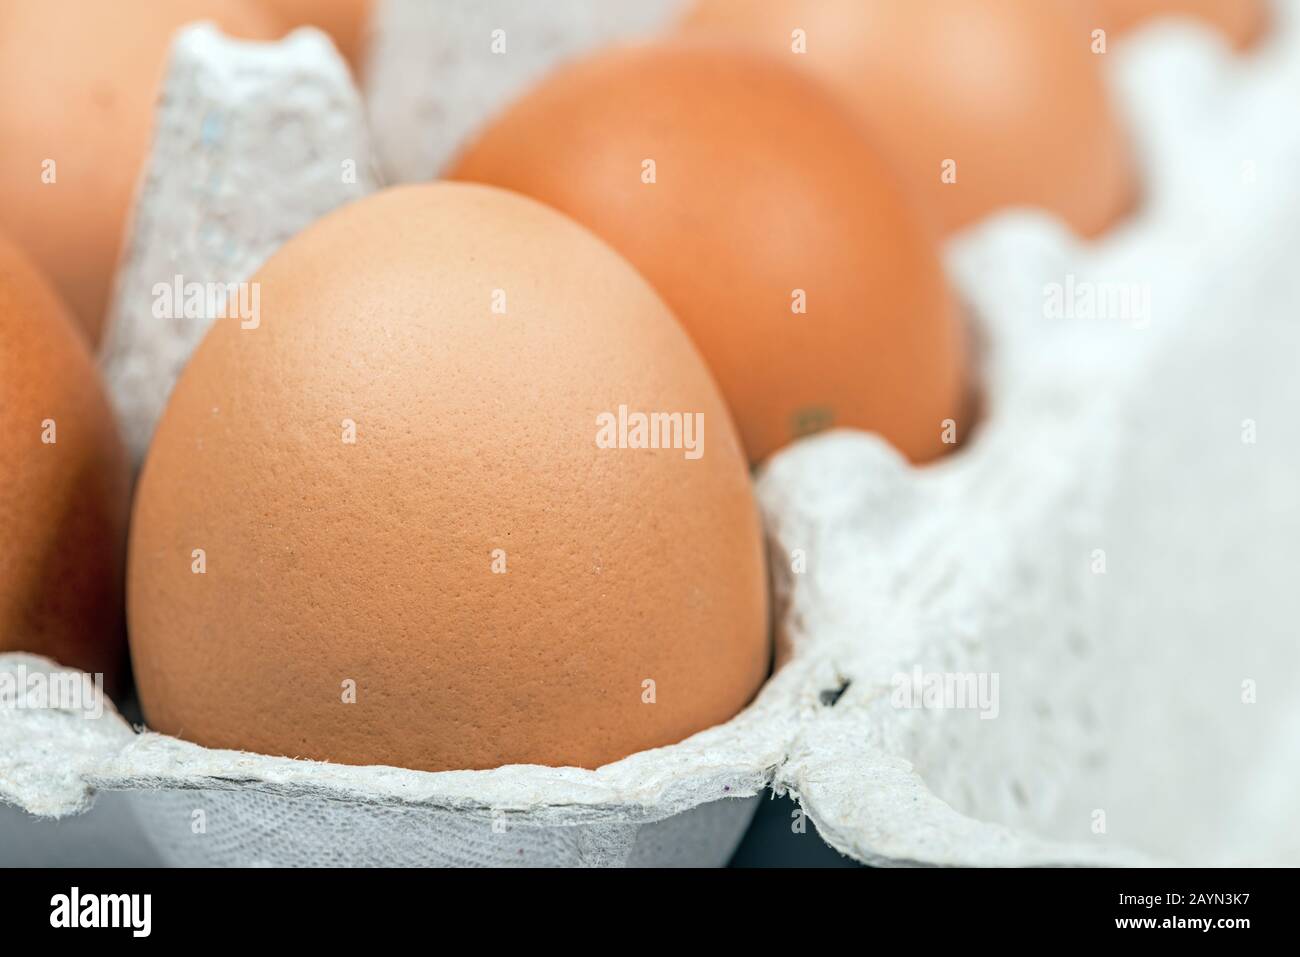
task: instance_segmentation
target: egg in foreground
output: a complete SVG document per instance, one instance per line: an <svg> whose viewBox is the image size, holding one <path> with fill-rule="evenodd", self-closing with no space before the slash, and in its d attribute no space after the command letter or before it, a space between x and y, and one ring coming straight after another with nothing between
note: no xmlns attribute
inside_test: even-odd
<svg viewBox="0 0 1300 957"><path fill-rule="evenodd" d="M0 5L0 225L52 281L94 343L101 337L119 254L138 179L150 148L155 103L171 41L177 30L194 21L209 20L237 38L270 40L284 31L254 0L5 0Z"/></svg>
<svg viewBox="0 0 1300 957"><path fill-rule="evenodd" d="M558 70L496 118L452 165L451 178L499 185L535 197L571 216L614 246L656 287L689 332L721 385L753 463L803 435L836 425L877 431L915 462L933 459L946 451L945 434L964 433L967 395L965 337L930 232L901 183L845 107L818 83L775 58L739 49L681 42L612 49Z"/></svg>
<svg viewBox="0 0 1300 957"><path fill-rule="evenodd" d="M752 44L811 72L837 91L865 122L901 172L909 178L949 232L971 224L999 208L1023 205L1043 208L1058 215L1080 234L1095 237L1132 208L1137 192L1135 168L1124 131L1108 97L1099 56L1090 49L1092 25L1079 9L1055 0L699 0L682 23L682 32Z"/></svg>
<svg viewBox="0 0 1300 957"><path fill-rule="evenodd" d="M123 575L129 495L129 465L97 371L76 323L44 277L10 241L0 235L0 449L0 651L23 651L47 656L64 665L103 675L111 691L126 659L122 612Z"/></svg>
<svg viewBox="0 0 1300 957"><path fill-rule="evenodd" d="M766 582L759 521L744 457L723 401L700 358L663 303L629 265L585 230L541 204L493 188L440 184L390 190L342 208L291 240L255 275L261 306L256 329L221 320L210 330L180 379L155 435L138 488L129 556L128 615L139 694L150 727L208 746L342 762L438 770L522 763L595 767L644 749L672 743L734 716L757 691L769 665ZM681 415L658 448L643 447L637 414Z"/></svg>

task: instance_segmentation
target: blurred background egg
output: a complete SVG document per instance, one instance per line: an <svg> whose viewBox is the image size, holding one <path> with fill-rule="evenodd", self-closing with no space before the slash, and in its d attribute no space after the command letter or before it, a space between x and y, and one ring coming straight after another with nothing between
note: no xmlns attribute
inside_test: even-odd
<svg viewBox="0 0 1300 957"><path fill-rule="evenodd" d="M129 498L128 463L87 345L63 303L30 261L8 240L0 235L0 449L0 651L28 651L92 673L102 673L111 691L126 659L122 612L123 566Z"/></svg>
<svg viewBox="0 0 1300 957"><path fill-rule="evenodd" d="M261 291L260 326L218 321L186 367L158 427L138 488L131 535L128 594L131 647L141 701L150 727L209 746L334 761L436 770L530 763L592 767L685 737L734 716L757 691L769 668L766 574L758 514L738 436L707 368L662 301L627 263L580 226L539 204L503 191L455 183L387 190L322 219L280 249L254 278ZM697 456L682 448L601 447L598 424L623 406L631 412L701 415Z"/></svg>
<svg viewBox="0 0 1300 957"><path fill-rule="evenodd" d="M0 228L31 256L54 283L94 343L100 338L117 260L137 181L149 149L155 99L175 30L193 21L211 20L232 36L271 40L284 31L256 0L115 0L106 3L81 0L5 0L0 5Z"/></svg>
<svg viewBox="0 0 1300 957"><path fill-rule="evenodd" d="M1092 51L1088 17L1066 0L698 0L681 25L685 33L733 39L758 46L819 76L849 102L899 168L921 192L947 231L963 227L1002 207L1027 204L1054 212L1085 237L1100 233L1129 210L1136 196L1135 173L1125 136L1111 105L1098 58Z"/></svg>
<svg viewBox="0 0 1300 957"><path fill-rule="evenodd" d="M1106 29L1109 34L1119 35L1161 16L1181 16L1190 17L1221 32L1229 42L1239 49L1247 48L1267 31L1269 20L1268 4L1263 0L1084 0L1085 4L1093 6L1090 15L1096 26Z"/></svg>
<svg viewBox="0 0 1300 957"><path fill-rule="evenodd" d="M756 463L798 436L837 425L877 431L915 462L942 454L944 419L964 423L967 396L965 340L931 235L901 184L844 105L805 74L766 54L708 43L677 43L615 48L560 69L504 111L452 165L451 178L499 185L542 200L586 225L627 257L665 298L702 352L730 404L751 461Z"/></svg>
<svg viewBox="0 0 1300 957"><path fill-rule="evenodd" d="M290 28L305 26L317 27L329 35L342 55L358 73L363 66L364 47L368 37L375 0L260 0L282 24Z"/></svg>

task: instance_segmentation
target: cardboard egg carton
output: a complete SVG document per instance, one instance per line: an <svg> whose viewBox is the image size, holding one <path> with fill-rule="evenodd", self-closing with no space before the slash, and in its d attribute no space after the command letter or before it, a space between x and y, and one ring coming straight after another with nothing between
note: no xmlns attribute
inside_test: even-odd
<svg viewBox="0 0 1300 957"><path fill-rule="evenodd" d="M89 840L169 864L455 864L648 865L725 863L764 792L790 793L831 846L868 864L1300 863L1300 650L1293 637L1300 610L1300 424L1300 268L1300 127L1293 114L1300 79L1300 26L1284 9L1270 44L1240 59L1191 25L1161 25L1105 55L1139 149L1147 192L1141 214L1089 245L1035 211L1007 212L952 242L949 268L980 338L984 420L951 457L915 470L873 435L839 431L801 442L776 455L756 477L772 558L781 666L741 715L675 745L640 753L596 770L526 766L438 773L338 765L216 750L134 728L78 678L65 679L63 706L37 700L66 669L29 655L0 655L0 698L8 682L22 707L0 710L0 800L0 850ZM243 279L290 234L334 206L375 188L374 177L333 182L339 164L367 155L367 126L345 70L325 42L308 31L269 48L236 43L197 27L178 40L104 360L114 395L145 438L204 321L177 332L152 319L146 294L174 262L199 278ZM438 166L458 138L541 70L538 53L491 69L518 70L444 130L445 114L419 107L376 141L399 146L380 165L417 177ZM461 103L483 91L483 64L452 60L424 79L425 102ZM439 43L412 3L381 6L377 48ZM594 4L572 3L547 24L559 57L621 30L592 30ZM211 109L240 119L241 133L213 140L178 118ZM289 124L294 176L265 148ZM230 190L196 191L214 168L228 171ZM200 241L212 221L226 224L226 244ZM483 2L479 16L509 15L516 6Z"/></svg>

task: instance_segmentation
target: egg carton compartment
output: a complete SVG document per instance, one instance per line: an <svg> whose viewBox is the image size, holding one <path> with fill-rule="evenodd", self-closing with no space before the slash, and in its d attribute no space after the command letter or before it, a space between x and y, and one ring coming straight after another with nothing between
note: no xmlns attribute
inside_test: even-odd
<svg viewBox="0 0 1300 957"><path fill-rule="evenodd" d="M984 421L956 454L917 470L872 435L840 431L801 442L775 456L756 478L773 566L781 666L741 715L678 744L633 755L596 770L526 766L437 773L329 764L210 749L132 727L108 705L98 721L72 710L30 707L0 712L0 798L16 806L0 823L30 844L36 817L66 822L61 840L78 840L76 814L146 838L156 859L169 864L633 864L724 864L766 789L792 794L832 847L868 864L1300 863L1300 654L1294 643L1300 520L1300 386L1298 124L1290 121L1300 80L1300 34L1291 7L1283 7L1268 46L1240 58L1191 25L1161 24L1106 55L1143 162L1147 196L1138 216L1088 245L1033 210L1003 214L950 244L949 267L983 342ZM240 44L198 27L179 39L162 100L158 133L121 274L104 366L138 452L206 321L162 328L147 307L160 274L246 278L283 239L334 206L375 189L361 102L333 51L309 30L271 47ZM969 679L980 707L924 707L924 687L933 677ZM53 661L0 654L0 677L65 672ZM440 72L447 103L478 68ZM518 84L542 68L525 58ZM233 123L183 122L210 113Z"/></svg>

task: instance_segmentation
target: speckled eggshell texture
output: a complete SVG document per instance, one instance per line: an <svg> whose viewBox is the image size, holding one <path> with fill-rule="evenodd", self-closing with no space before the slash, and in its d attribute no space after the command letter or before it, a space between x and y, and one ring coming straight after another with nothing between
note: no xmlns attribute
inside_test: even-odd
<svg viewBox="0 0 1300 957"><path fill-rule="evenodd" d="M213 326L179 381L155 435L138 489L130 547L128 613L140 696L150 728L206 745L341 762L438 770L526 763L595 767L642 749L669 744L733 716L755 693L770 666L766 582L759 521L739 441L716 386L670 311L630 266L585 230L539 203L479 185L437 184L385 191L328 216L285 245L254 278L262 300L256 329L228 319ZM619 409L704 416L702 455L680 448L601 447L598 433Z"/></svg>

